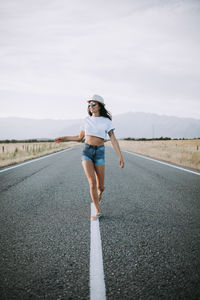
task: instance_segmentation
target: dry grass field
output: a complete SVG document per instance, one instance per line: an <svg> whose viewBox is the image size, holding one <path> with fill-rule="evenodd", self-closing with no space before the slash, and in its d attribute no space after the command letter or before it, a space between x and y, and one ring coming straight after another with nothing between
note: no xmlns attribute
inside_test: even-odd
<svg viewBox="0 0 200 300"><path fill-rule="evenodd" d="M80 145L80 143L74 142L54 143L56 142L35 142L31 143L4 143L0 144L0 167L3 167L17 163L45 155L65 149L73 146Z"/></svg>
<svg viewBox="0 0 200 300"><path fill-rule="evenodd" d="M200 170L200 138L195 140L177 140L159 141L161 140L153 141L132 141L118 140L121 150L126 150L132 152L145 155L150 157L155 158L169 162L171 162L183 166ZM110 141L105 144L111 145Z"/></svg>
<svg viewBox="0 0 200 300"><path fill-rule="evenodd" d="M132 141L118 140L121 150L125 150L133 152L162 160L195 169L200 170L200 138L195 140L180 140L158 141ZM36 142L32 143L5 143L0 144L0 167L4 167L10 165L38 157L52 153L74 146L80 145L80 143L74 142L57 143L51 142ZM111 145L111 141L107 141L105 145Z"/></svg>

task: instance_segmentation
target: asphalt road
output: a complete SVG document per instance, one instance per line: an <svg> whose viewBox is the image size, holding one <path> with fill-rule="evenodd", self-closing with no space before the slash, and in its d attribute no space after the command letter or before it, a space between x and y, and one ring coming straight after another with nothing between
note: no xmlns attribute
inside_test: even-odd
<svg viewBox="0 0 200 300"><path fill-rule="evenodd" d="M102 245L105 282L107 299L115 300L138 299L200 299L200 176L126 153L124 153L125 169L120 169L116 152L111 148L106 148L106 168L105 183L106 189L103 196L102 209L104 216L100 220L100 228ZM73 148L67 151L24 165L0 173L0 280L0 299L89 299L90 276L89 271L90 261L90 199L88 182L81 165L81 147Z"/></svg>

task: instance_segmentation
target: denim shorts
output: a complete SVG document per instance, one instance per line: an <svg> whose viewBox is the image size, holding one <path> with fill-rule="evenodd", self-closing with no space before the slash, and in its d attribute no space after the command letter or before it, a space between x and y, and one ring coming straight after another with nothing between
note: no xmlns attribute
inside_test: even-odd
<svg viewBox="0 0 200 300"><path fill-rule="evenodd" d="M86 143L85 144L82 153L81 160L84 161L84 160L91 161L96 165L105 165L105 147L104 145L96 146L90 145Z"/></svg>

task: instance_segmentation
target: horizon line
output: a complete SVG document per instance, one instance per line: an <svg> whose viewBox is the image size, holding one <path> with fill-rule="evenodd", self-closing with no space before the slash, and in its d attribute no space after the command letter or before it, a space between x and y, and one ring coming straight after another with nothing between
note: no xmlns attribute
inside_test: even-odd
<svg viewBox="0 0 200 300"><path fill-rule="evenodd" d="M179 118L184 119L189 119L200 120L200 117L187 117L174 115L164 114L155 113L151 112L135 111L128 111L124 113L115 114L113 115L112 113L112 117L114 117L131 113L138 113L154 115L160 116L171 117ZM74 118L70 119L64 118L66 119L60 118L52 118L48 117L40 118L27 117L19 116L5 116L7 117L0 116L0 119L12 118L21 119L38 120L47 120L58 121L75 120L84 119L84 117L82 118Z"/></svg>

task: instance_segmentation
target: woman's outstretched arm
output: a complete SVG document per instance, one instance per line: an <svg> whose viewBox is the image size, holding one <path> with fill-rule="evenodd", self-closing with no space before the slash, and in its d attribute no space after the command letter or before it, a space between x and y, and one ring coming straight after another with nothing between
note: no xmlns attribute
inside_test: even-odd
<svg viewBox="0 0 200 300"><path fill-rule="evenodd" d="M119 164L121 168L124 168L124 162L122 154L120 148L119 144L114 134L114 131L112 130L111 129L108 133L109 137L110 135L110 140L114 148L119 156Z"/></svg>
<svg viewBox="0 0 200 300"><path fill-rule="evenodd" d="M85 136L85 131L82 130L79 135L75 136L67 136L55 138L55 140L54 141L58 143L68 141L72 141L81 142Z"/></svg>

